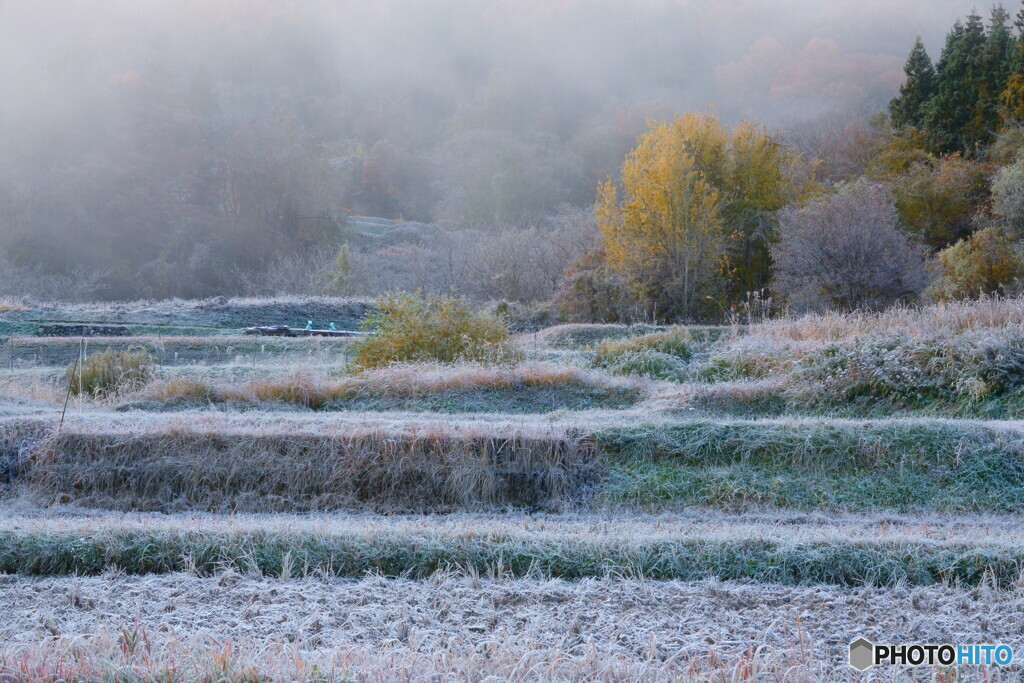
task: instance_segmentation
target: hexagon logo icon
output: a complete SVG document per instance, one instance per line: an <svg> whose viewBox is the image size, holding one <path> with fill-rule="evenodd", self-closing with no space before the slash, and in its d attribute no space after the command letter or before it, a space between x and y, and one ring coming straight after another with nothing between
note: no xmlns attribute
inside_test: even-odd
<svg viewBox="0 0 1024 683"><path fill-rule="evenodd" d="M849 650L849 665L860 671L864 671L874 665L874 647L873 643L862 637L850 643Z"/></svg>

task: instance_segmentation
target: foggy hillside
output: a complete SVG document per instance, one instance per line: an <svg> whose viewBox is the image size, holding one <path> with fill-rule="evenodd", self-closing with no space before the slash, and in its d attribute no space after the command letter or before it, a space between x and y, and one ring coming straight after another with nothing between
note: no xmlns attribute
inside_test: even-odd
<svg viewBox="0 0 1024 683"><path fill-rule="evenodd" d="M647 120L689 111L717 112L728 123L751 117L777 128L823 116L857 117L880 110L897 89L908 49L918 33L935 55L950 24L974 6L965 0L890 3L877 0L690 1L625 0L388 0L284 2L280 0L57 2L6 1L0 7L0 266L27 277L63 276L94 283L97 296L199 296L234 292L244 274L261 273L284 257L313 249L333 250L348 212L485 230L537 224L565 205L590 206L597 181L616 172Z"/></svg>

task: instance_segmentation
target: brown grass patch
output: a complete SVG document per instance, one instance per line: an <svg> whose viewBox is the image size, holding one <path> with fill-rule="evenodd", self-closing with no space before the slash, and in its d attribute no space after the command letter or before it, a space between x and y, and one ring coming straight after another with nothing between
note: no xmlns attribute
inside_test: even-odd
<svg viewBox="0 0 1024 683"><path fill-rule="evenodd" d="M16 297L4 296L0 296L0 313L5 313L19 311L24 311L29 309L29 307L23 299Z"/></svg>
<svg viewBox="0 0 1024 683"><path fill-rule="evenodd" d="M747 328L749 336L767 340L794 342L808 341L825 342L839 341L859 336L896 334L913 337L931 337L945 333L955 335L963 332L1024 325L1024 298L984 297L978 300L944 302L922 307L895 306L882 312L862 312L846 313L832 312L771 320Z"/></svg>
<svg viewBox="0 0 1024 683"><path fill-rule="evenodd" d="M286 432L214 433L186 427L134 435L70 431L50 435L41 445L29 475L31 493L51 501L73 501L100 507L143 510L186 509L270 511L385 507L392 511L441 510L500 505L554 506L596 476L597 464L590 444L574 432L553 432L538 437L513 430L484 436L473 431L430 428L395 430L354 429L330 435Z"/></svg>
<svg viewBox="0 0 1024 683"><path fill-rule="evenodd" d="M551 388L572 385L600 390L628 389L640 393L643 383L618 380L598 373L548 364L535 363L512 366L421 364L397 364L335 379L319 377L307 372L299 372L288 376L255 380L241 385L219 384L197 379L178 378L153 382L134 397L144 400L174 402L189 401L255 404L263 402L292 404L319 410L330 402L370 396L382 398L421 396L449 392L471 392L494 389Z"/></svg>

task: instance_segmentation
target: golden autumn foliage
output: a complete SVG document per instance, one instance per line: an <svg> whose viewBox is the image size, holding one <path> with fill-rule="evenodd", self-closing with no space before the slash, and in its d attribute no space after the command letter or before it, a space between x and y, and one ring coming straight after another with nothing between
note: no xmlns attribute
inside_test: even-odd
<svg viewBox="0 0 1024 683"><path fill-rule="evenodd" d="M735 299L766 284L771 274L768 247L774 235L776 214L788 200L787 152L759 126L747 122L730 129L714 117L690 113L671 122L653 123L624 163L621 173L621 194L609 180L599 187L595 215L602 233L607 261L631 286L635 296L649 308L667 316L693 317L719 305L708 300Z"/></svg>
<svg viewBox="0 0 1024 683"><path fill-rule="evenodd" d="M640 138L640 143L627 159L622 170L623 199L620 205L615 186L608 180L599 187L595 215L604 240L606 256L610 266L622 274L638 298L667 314L691 317L701 306L702 298L718 290L716 280L723 271L726 241L719 194L696 168L697 162L670 123L654 127Z"/></svg>
<svg viewBox="0 0 1024 683"><path fill-rule="evenodd" d="M1014 283L1024 275L1024 263L1014 248L1014 243L1004 231L997 227L989 227L979 231L949 247L938 254L941 276L934 288L933 294L940 299L962 299L1001 292L1006 286Z"/></svg>

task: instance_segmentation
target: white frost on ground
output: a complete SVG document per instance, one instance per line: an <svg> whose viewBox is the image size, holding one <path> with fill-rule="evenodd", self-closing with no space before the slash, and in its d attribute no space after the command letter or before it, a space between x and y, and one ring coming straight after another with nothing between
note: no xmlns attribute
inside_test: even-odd
<svg viewBox="0 0 1024 683"><path fill-rule="evenodd" d="M308 663L340 657L357 669L365 665L378 670L384 654L416 671L424 662L448 661L442 669L471 668L482 653L504 675L523 656L537 662L579 663L589 657L622 665L622 672L646 672L654 678L756 666L779 673L795 666L802 675L789 680L845 679L853 672L845 665L847 643L862 635L880 642L1000 642L1024 654L1024 591L998 592L984 587L968 591L947 587L846 589L715 582L651 582L616 579L565 581L508 580L440 575L429 581L392 580L374 577L359 580L255 579L229 572L209 579L185 575L36 579L5 577L0 580L0 604L4 605L4 619L0 621L0 651L12 656L123 642L125 631L142 634L155 662L201 647L223 648L230 641L235 656L256 664L272 654L290 651Z"/></svg>

